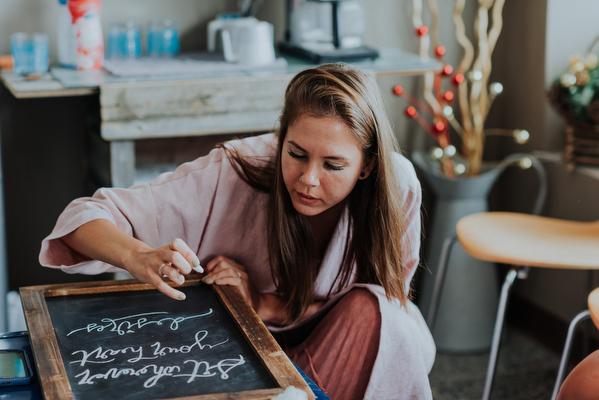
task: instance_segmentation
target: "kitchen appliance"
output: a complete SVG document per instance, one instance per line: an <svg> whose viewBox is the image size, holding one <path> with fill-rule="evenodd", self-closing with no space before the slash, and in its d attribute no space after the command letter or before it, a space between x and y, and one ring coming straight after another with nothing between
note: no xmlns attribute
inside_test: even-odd
<svg viewBox="0 0 599 400"><path fill-rule="evenodd" d="M287 0L287 23L286 40L279 44L279 50L283 53L304 58L316 63L343 61L353 61L365 59L376 59L379 55L377 50L363 44L363 36L365 29L365 19L364 10L361 0Z"/></svg>
<svg viewBox="0 0 599 400"><path fill-rule="evenodd" d="M208 45L207 47L209 52L222 52L225 60L231 62L235 62L246 65L266 65L274 63L276 59L274 50L273 25L265 21L261 21L252 16L243 16L240 14L232 13L230 14L221 14L214 20L209 22L208 27Z"/></svg>

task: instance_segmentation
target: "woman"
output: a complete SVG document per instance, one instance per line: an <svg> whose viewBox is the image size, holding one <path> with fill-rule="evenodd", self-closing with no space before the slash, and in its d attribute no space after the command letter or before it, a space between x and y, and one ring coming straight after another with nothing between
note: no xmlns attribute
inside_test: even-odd
<svg viewBox="0 0 599 400"><path fill-rule="evenodd" d="M418 264L421 190L411 163L397 153L395 141L376 82L365 73L338 63L301 71L288 86L277 133L232 142L147 184L125 189L100 189L93 197L74 200L61 215L52 234L43 241L40 263L72 273L97 273L124 269L140 281L148 282L172 298L184 300L183 294L163 281L163 275L180 285L200 260L208 261L203 279L208 284L235 285L275 335L288 355L334 399L409 399L432 398L427 377L434 359L434 343L418 309L409 301L410 281Z"/></svg>

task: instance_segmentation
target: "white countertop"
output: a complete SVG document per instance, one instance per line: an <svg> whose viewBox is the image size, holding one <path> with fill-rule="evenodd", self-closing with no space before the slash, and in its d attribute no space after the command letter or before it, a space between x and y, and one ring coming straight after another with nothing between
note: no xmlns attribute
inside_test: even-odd
<svg viewBox="0 0 599 400"><path fill-rule="evenodd" d="M267 68L253 67L237 67L230 65L219 70L200 68L195 72L189 69L186 73L149 75L145 72L137 76L130 74L126 76L116 76L105 70L97 71L78 71L57 67L52 67L49 73L36 80L31 80L6 71L0 73L0 79L16 98L20 98L76 96L95 94L101 86L113 84L137 84L145 82L172 81L199 79L208 79L216 77L260 77L278 75L292 75L303 69L314 65L304 60L288 56L277 59L277 64ZM416 75L442 68L441 64L434 59L421 59L418 55L397 49L380 48L380 57L375 60L368 60L351 63L366 70L372 70L377 76L392 75ZM184 55L180 58L194 59L194 55ZM137 60L139 64L145 60Z"/></svg>

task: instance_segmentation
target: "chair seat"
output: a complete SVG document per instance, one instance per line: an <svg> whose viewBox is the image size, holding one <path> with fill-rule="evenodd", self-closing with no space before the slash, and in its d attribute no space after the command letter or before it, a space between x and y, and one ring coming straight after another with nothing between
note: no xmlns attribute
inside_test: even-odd
<svg viewBox="0 0 599 400"><path fill-rule="evenodd" d="M599 329L599 288L597 288L592 291L588 297L588 306L590 313L592 319L597 328Z"/></svg>
<svg viewBox="0 0 599 400"><path fill-rule="evenodd" d="M519 213L503 212L485 212L464 217L458 222L456 230L460 242L465 251L474 257L486 261L523 266L574 269L599 269L599 221L583 222L565 220Z"/></svg>

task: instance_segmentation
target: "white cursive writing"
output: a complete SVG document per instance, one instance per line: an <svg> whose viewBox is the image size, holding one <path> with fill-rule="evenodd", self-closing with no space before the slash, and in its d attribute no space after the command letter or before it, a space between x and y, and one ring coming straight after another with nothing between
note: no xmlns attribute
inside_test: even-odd
<svg viewBox="0 0 599 400"><path fill-rule="evenodd" d="M176 331L179 327L179 324L187 320L206 316L212 314L213 310L209 309L206 313L194 315L186 317L164 317L158 319L158 315L169 314L166 312L154 312L138 314L117 318L103 318L99 321L104 324L90 323L84 327L78 328L68 333L66 337L78 332L84 331L88 333L95 332L101 332L108 328L110 332L116 332L120 335L135 333L145 327L151 325L161 325L170 323L169 328Z"/></svg>
<svg viewBox="0 0 599 400"><path fill-rule="evenodd" d="M89 352L84 350L78 350L71 353L72 356L79 355L82 357L78 360L70 361L71 364L78 364L82 367L88 363L99 364L109 363L115 360L115 356L122 354L124 355L132 353L136 356L126 360L130 363L135 363L141 360L155 359L166 355L180 353L185 354L190 353L196 346L200 351L206 348L211 349L226 343L229 339L216 343L210 344L201 342L208 337L208 331L201 330L195 333L193 344L186 344L176 347L162 346L161 342L156 342L150 346L154 350L146 352L152 355L144 356L144 346L134 347L130 346L120 349L105 349L101 346Z"/></svg>
<svg viewBox="0 0 599 400"><path fill-rule="evenodd" d="M166 377L178 378L180 377L187 378L187 383L191 383L197 378L203 378L215 376L218 373L213 370L217 370L221 379L228 379L230 370L245 363L243 356L239 355L239 359L225 359L220 361L214 365L210 365L207 361L186 360L183 364L191 363L194 369L189 373L177 373L181 371L181 366L160 366L153 364L147 365L139 369L129 368L110 368L107 372L92 374L88 369L74 376L79 379L78 385L91 385L102 379L106 380L115 379L124 376L140 376L148 374L152 375L142 384L146 388L150 388L156 385L161 378Z"/></svg>

